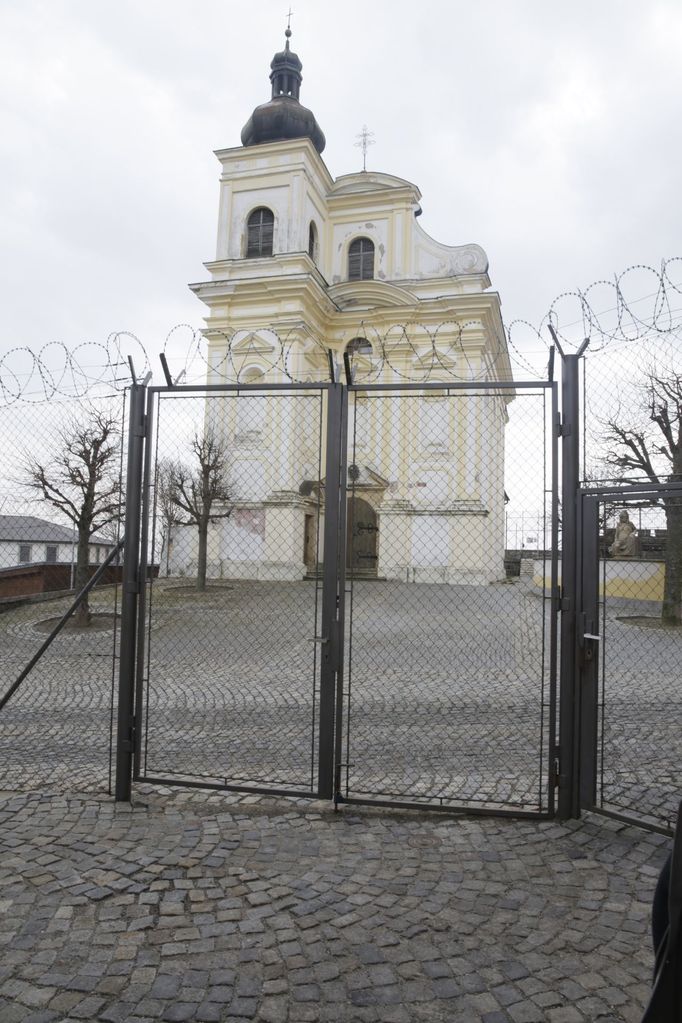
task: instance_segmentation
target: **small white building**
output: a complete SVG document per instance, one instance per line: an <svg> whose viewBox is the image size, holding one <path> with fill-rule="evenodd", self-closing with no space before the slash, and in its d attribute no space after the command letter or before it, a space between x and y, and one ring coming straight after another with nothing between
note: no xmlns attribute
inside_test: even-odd
<svg viewBox="0 0 682 1023"><path fill-rule="evenodd" d="M0 569L32 564L68 564L75 563L77 550L77 535L74 528L61 525L34 516L22 515L0 515ZM115 545L112 541L96 534L91 538L90 551L90 564L99 564L104 561Z"/></svg>

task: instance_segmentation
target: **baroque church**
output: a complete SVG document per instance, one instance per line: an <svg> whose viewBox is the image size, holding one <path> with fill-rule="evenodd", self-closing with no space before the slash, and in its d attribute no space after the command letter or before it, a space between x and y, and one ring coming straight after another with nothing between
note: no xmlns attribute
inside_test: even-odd
<svg viewBox="0 0 682 1023"><path fill-rule="evenodd" d="M442 382L443 388L412 392L401 401L382 401L355 391L352 397L349 449L348 567L355 575L418 582L487 583L504 577L504 434L511 389L458 401L446 384L471 380L473 396L478 381L512 381L498 294L490 289L487 255L478 244L446 245L431 238L419 225L421 193L415 184L394 175L365 170L333 178L322 158L326 139L313 113L299 102L303 64L290 47L291 30L287 28L285 47L271 60L271 98L253 111L241 133L242 146L216 151L221 170L216 259L206 264L211 279L189 286L207 309L208 384L329 380L330 354L343 380L344 353L351 358L355 383ZM317 571L324 474L317 420L298 408L284 416L281 401L249 390L230 402L207 401L205 428L220 432L229 460L231 514L211 524L208 540L208 577L296 580ZM194 575L197 561L196 528L177 526L165 560L171 574Z"/></svg>

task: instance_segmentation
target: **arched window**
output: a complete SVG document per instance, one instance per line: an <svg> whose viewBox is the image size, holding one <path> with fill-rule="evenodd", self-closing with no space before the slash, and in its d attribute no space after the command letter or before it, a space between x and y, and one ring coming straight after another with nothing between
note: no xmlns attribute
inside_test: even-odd
<svg viewBox="0 0 682 1023"><path fill-rule="evenodd" d="M311 259L315 262L317 262L318 248L318 239L316 226L312 220L309 225L308 248L308 253Z"/></svg>
<svg viewBox="0 0 682 1023"><path fill-rule="evenodd" d="M350 357L356 354L373 355L373 350L371 344L365 337L355 337L347 344L346 351Z"/></svg>
<svg viewBox="0 0 682 1023"><path fill-rule="evenodd" d="M273 250L274 215L268 208L260 207L253 211L248 218L246 258L272 256Z"/></svg>
<svg viewBox="0 0 682 1023"><path fill-rule="evenodd" d="M374 243L366 237L355 238L349 247L348 260L348 280L368 280L374 278Z"/></svg>

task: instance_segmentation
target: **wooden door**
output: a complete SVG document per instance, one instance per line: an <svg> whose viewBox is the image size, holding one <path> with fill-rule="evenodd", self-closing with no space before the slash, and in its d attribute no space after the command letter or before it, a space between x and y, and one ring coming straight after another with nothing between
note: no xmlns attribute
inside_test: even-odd
<svg viewBox="0 0 682 1023"><path fill-rule="evenodd" d="M375 511L367 501L356 496L348 498L347 517L347 543L346 566L348 572L356 577L377 575L377 541L378 537L377 516Z"/></svg>

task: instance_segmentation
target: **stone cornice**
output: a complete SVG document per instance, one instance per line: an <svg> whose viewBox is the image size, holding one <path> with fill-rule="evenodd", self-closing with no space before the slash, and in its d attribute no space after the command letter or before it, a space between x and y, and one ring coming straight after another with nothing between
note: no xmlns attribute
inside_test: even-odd
<svg viewBox="0 0 682 1023"><path fill-rule="evenodd" d="M271 256L260 258L228 258L205 262L204 266L212 274L213 282L228 281L234 282L254 279L267 280L303 273L313 276L322 288L328 289L328 283L313 260L306 251L296 252L278 253ZM200 283L189 284L191 291L200 287Z"/></svg>
<svg viewBox="0 0 682 1023"><path fill-rule="evenodd" d="M336 195L332 193L327 195L327 204L330 212L335 214L337 221L339 213L345 209L358 212L366 207L378 212L385 210L391 213L401 206L410 209L419 204L414 191L409 188L393 188L368 192L349 192Z"/></svg>
<svg viewBox="0 0 682 1023"><path fill-rule="evenodd" d="M349 281L331 286L328 290L328 294L339 308L343 309L363 307L371 311L381 307L414 306L418 299L400 286L387 281L379 281L375 279L363 281Z"/></svg>
<svg viewBox="0 0 682 1023"><path fill-rule="evenodd" d="M364 171L339 176L334 182L330 192L330 198L345 194L359 195L388 190L394 191L399 190L407 190L418 201L421 197L421 193L417 185L407 180L394 175L381 172Z"/></svg>
<svg viewBox="0 0 682 1023"><path fill-rule="evenodd" d="M308 137L297 139L266 143L245 147L238 147L214 150L215 155L225 170L228 166L230 178L238 177L242 173L251 174L255 171L261 171L266 174L271 174L273 169L277 169L278 162L289 170L298 163L303 164L309 162L322 179L326 190L331 190L334 184L334 180L322 158ZM264 160L275 160L274 166L267 169L261 166ZM244 166L243 171L229 165L243 162Z"/></svg>

